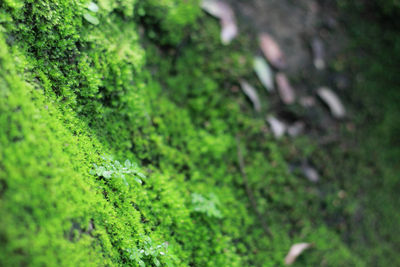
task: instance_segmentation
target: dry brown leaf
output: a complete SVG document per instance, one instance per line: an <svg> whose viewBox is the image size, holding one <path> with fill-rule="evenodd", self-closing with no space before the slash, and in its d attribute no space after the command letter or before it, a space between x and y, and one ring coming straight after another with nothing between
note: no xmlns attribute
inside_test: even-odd
<svg viewBox="0 0 400 267"><path fill-rule="evenodd" d="M264 58L258 56L254 58L254 62L253 64L254 70L256 73L260 81L266 89L270 92L274 90L274 75L272 70Z"/></svg>
<svg viewBox="0 0 400 267"><path fill-rule="evenodd" d="M265 33L264 33L259 36L260 47L262 51L267 59L271 64L273 66L278 69L282 69L286 68L287 63L284 55L282 51L277 43L269 34Z"/></svg>
<svg viewBox="0 0 400 267"><path fill-rule="evenodd" d="M261 112L261 104L256 89L252 86L246 81L244 80L239 80L240 84L243 91L251 101L253 104L255 110L259 112L260 110Z"/></svg>
<svg viewBox="0 0 400 267"><path fill-rule="evenodd" d="M317 90L318 96L327 104L330 109L331 112L334 117L340 119L346 116L346 111L341 101L337 95L330 89L326 87L322 87Z"/></svg>
<svg viewBox="0 0 400 267"><path fill-rule="evenodd" d="M223 44L228 44L238 35L238 30L234 13L232 9L226 2L217 0L202 0L201 6L206 12L220 19L221 28L221 39Z"/></svg>
<svg viewBox="0 0 400 267"><path fill-rule="evenodd" d="M275 117L271 115L267 117L267 120L271 128L273 134L275 138L279 139L280 138L285 134L287 128L286 124L279 120Z"/></svg>
<svg viewBox="0 0 400 267"><path fill-rule="evenodd" d="M309 243L298 243L293 245L292 245L286 257L285 258L285 263L286 265L290 265L294 263L298 256L303 253L303 251L311 247L313 245Z"/></svg>
<svg viewBox="0 0 400 267"><path fill-rule="evenodd" d="M279 94L281 99L283 103L288 104L293 104L295 100L295 94L294 90L290 84L290 83L285 74L281 73L278 73L276 76L276 81Z"/></svg>

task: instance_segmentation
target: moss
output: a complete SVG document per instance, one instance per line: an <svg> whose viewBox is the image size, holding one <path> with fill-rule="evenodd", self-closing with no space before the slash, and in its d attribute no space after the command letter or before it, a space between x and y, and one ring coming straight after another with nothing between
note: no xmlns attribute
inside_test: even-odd
<svg viewBox="0 0 400 267"><path fill-rule="evenodd" d="M300 258L299 265L363 265L363 261L351 251L335 231L327 227L318 204L326 203L308 183L289 172L284 145L275 142L270 134L264 133L265 121L253 113L245 98L225 89L234 86L238 77L251 77L251 54L237 50L246 40L237 40L232 49L219 44L218 23L199 12L198 1L97 1L98 11L91 10L87 1L8 1L0 3L0 208L0 265L121 266L165 265L174 266L281 266L285 255L292 242L305 241L316 243L308 257ZM249 183L257 203L256 211L250 203L238 165L237 145L242 147ZM123 162L127 159L136 164L146 177L141 184L137 182L136 172L128 173L121 179L124 166L119 166L115 161ZM102 172L93 172L97 166L105 166L111 162L116 169L112 177ZM271 228L272 238L264 232L257 214L261 214ZM313 154L313 147L308 144L301 153ZM104 155L113 156L113 161L103 160Z"/></svg>

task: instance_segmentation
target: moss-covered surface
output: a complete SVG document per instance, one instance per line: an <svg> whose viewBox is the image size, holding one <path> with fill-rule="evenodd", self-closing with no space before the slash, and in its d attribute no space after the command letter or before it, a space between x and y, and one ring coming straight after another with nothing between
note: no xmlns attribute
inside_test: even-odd
<svg viewBox="0 0 400 267"><path fill-rule="evenodd" d="M341 235L341 230L326 223L334 214L353 214L354 198L342 204L337 192L354 186L327 182L325 191L290 173L286 159L299 147L301 156L308 156L320 153L309 140L298 140L294 146L275 142L268 132L264 120L253 113L245 98L228 90L238 78L251 75L250 56L238 49L247 40L237 40L231 48L219 45L219 25L199 11L197 0L119 1L98 0L98 12L85 1L54 0L27 1L8 0L0 2L0 266L280 266L292 242L313 242L315 247L297 262L303 266L364 266L369 261L362 252L357 253ZM257 203L257 212L250 203L238 162L238 146L243 154L250 187ZM271 236L265 233L257 214L261 214L271 231ZM327 166L327 176L334 179L335 166ZM393 259L392 248L388 242L389 258ZM328 155L322 151L318 158L322 159Z"/></svg>

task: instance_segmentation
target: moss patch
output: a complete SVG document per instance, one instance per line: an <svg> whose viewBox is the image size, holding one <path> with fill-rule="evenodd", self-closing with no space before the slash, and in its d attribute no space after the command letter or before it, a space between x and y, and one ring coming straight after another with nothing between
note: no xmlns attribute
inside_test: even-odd
<svg viewBox="0 0 400 267"><path fill-rule="evenodd" d="M293 242L306 241L315 243L315 248L299 259L297 264L307 266L363 266L364 261L352 253L335 229L328 227L318 204L322 202L318 189L290 173L283 144L275 142L265 128L264 119L254 115L244 97L228 91L239 77L251 75L251 55L236 49L247 40L240 39L230 48L219 45L218 23L199 12L198 1L165 0L161 1L97 1L98 10L85 1L24 1L6 0L0 6L0 174L0 265L68 266L275 266L283 264L284 256ZM250 186L256 200L257 211L251 206L238 164L237 147L242 149ZM257 214L261 214L271 229L272 237L264 232Z"/></svg>

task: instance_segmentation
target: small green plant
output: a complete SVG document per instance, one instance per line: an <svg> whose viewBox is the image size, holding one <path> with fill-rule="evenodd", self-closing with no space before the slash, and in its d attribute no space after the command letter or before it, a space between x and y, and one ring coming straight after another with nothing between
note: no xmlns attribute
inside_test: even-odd
<svg viewBox="0 0 400 267"><path fill-rule="evenodd" d="M143 236L144 242L139 248L130 248L125 250L129 253L129 259L134 261L141 267L146 267L145 260L153 262L156 267L161 266L161 257L163 262L164 262L166 266L172 266L170 258L168 254L168 244L169 243L165 242L160 245L154 245L152 239L148 236Z"/></svg>
<svg viewBox="0 0 400 267"><path fill-rule="evenodd" d="M140 184L144 182L141 180L147 178L142 172L138 165L136 163L132 163L128 160L125 161L123 166L119 161L115 160L110 156L101 156L104 161L103 166L99 166L93 163L94 169L91 170L91 174L107 179L114 178L121 179L125 185L129 187L129 184L126 178L126 174L132 176L135 181Z"/></svg>
<svg viewBox="0 0 400 267"><path fill-rule="evenodd" d="M210 217L221 218L222 218L222 215L219 209L216 207L220 205L220 204L219 200L215 194L211 193L210 193L208 198L205 197L197 193L192 193L192 202L193 208L195 212L203 213Z"/></svg>

